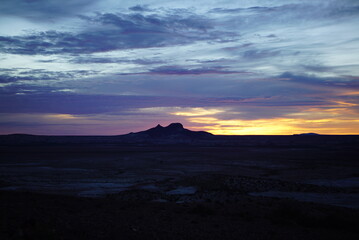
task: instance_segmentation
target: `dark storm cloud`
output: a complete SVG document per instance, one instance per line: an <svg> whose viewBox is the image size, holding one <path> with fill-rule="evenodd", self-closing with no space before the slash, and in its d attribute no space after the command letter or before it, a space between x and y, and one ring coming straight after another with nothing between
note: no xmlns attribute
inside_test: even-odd
<svg viewBox="0 0 359 240"><path fill-rule="evenodd" d="M187 44L202 40L213 41L226 41L227 37L232 38L234 33L226 33L214 30L210 19L193 14L187 15L180 15L175 13L162 16L158 15L152 15L146 16L138 13L134 14L115 14L111 13L99 14L93 17L82 16L82 19L91 23L92 28L90 27L79 33L75 33L55 31L48 31L19 36L0 37L0 51L6 53L14 54L33 55L39 54L41 55L69 53L70 54L85 54L110 51L124 49L130 49L169 46Z"/></svg>

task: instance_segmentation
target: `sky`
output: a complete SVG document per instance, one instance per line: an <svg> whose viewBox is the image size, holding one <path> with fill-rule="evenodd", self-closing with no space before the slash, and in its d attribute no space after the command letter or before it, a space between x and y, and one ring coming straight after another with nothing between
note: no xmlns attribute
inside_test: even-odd
<svg viewBox="0 0 359 240"><path fill-rule="evenodd" d="M310 132L322 134L359 134L359 0L353 0L183 0L179 1L165 0L121 1L115 0L1 0L0 11L0 134L22 133L48 135L114 135L140 131L160 124L165 126L172 122L181 122L187 129L208 131L215 134L256 135L286 135Z"/></svg>

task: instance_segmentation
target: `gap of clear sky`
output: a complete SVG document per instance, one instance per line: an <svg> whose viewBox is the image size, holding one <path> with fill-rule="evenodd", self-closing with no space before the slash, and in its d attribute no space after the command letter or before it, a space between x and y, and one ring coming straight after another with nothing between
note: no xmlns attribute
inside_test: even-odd
<svg viewBox="0 0 359 240"><path fill-rule="evenodd" d="M140 1L92 0L1 0L0 9L0 134L21 133L59 135L111 135L139 131L159 124L166 125L172 122L180 122L190 130L202 130L217 134L269 134L274 135L313 132L324 134L359 134L359 1L355 0L195 0L146 0Z"/></svg>

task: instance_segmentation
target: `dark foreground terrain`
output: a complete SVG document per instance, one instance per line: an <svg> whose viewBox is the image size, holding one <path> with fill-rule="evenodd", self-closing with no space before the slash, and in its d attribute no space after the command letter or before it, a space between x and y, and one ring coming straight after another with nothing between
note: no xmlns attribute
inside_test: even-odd
<svg viewBox="0 0 359 240"><path fill-rule="evenodd" d="M169 140L163 137L153 140L139 141L132 135L125 138L107 137L46 137L18 136L0 136L0 239L359 239L359 166L357 161L359 136L252 136L234 137L208 136L197 138L188 138L182 141Z"/></svg>
<svg viewBox="0 0 359 240"><path fill-rule="evenodd" d="M9 192L1 192L1 239L162 239L358 239L358 211L349 209L322 205L298 202L286 199L276 199L256 197L240 196L236 201L222 202L218 201L195 203L154 202L142 200L125 200L109 198L94 199L55 195L47 195L31 193Z"/></svg>

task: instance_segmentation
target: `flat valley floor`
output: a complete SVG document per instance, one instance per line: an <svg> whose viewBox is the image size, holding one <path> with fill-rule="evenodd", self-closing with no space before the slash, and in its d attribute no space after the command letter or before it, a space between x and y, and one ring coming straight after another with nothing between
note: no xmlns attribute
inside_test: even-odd
<svg viewBox="0 0 359 240"><path fill-rule="evenodd" d="M283 145L279 146L254 144L226 146L186 145L156 145L92 144L0 145L0 239L7 239L359 239L359 178L358 145L332 144L327 147L315 140L309 145Z"/></svg>

